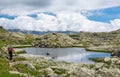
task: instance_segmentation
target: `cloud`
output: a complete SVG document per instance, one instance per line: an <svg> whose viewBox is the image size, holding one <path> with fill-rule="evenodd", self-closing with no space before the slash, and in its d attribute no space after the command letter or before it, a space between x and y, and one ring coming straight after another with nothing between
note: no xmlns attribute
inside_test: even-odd
<svg viewBox="0 0 120 77"><path fill-rule="evenodd" d="M120 19L114 19L112 22L111 20L112 28L116 29L114 30L120 29Z"/></svg>
<svg viewBox="0 0 120 77"><path fill-rule="evenodd" d="M1 0L0 2L1 6L6 6L17 5L21 4L24 5L33 6L37 6L41 7L48 6L50 4L51 0L46 0L48 1L42 0L11 0L13 1L9 0L3 0L5 1Z"/></svg>
<svg viewBox="0 0 120 77"><path fill-rule="evenodd" d="M42 13L38 13L40 14L37 14L37 18L33 18L29 16L19 16L17 17L13 20L8 19L4 18L0 18L0 23L4 28L9 29L15 29L28 30L43 31L82 31L97 32L103 32L115 30L120 28L120 21L119 19L111 21L111 24L99 22L91 21L89 20L84 16L78 13L60 13L55 15L57 16L53 16L46 14Z"/></svg>
<svg viewBox="0 0 120 77"><path fill-rule="evenodd" d="M37 12L47 12L45 11L60 12L66 11L73 12L80 12L82 10L92 10L101 9L113 7L120 6L120 1L118 0L46 0L48 1L44 0L11 0L13 1L9 0L0 0L0 6L1 10L0 13L3 14L8 14L21 15L21 13L25 15L26 13L28 14L32 12L32 13Z"/></svg>

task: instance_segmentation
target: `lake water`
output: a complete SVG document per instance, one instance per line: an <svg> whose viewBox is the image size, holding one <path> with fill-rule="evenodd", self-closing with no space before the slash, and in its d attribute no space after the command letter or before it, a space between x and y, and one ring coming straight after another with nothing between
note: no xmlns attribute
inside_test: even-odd
<svg viewBox="0 0 120 77"><path fill-rule="evenodd" d="M79 63L82 62L86 62L84 63L89 62L94 62L88 59L90 58L94 58L103 57L109 57L110 55L110 53L96 52L88 52L83 48L23 48L26 50L27 54L37 55L41 55L49 58L55 61L60 61L75 62Z"/></svg>

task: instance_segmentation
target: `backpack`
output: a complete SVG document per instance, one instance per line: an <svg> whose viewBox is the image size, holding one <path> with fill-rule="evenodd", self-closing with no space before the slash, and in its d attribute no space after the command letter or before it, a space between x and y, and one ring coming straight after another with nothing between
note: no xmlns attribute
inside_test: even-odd
<svg viewBox="0 0 120 77"><path fill-rule="evenodd" d="M9 52L12 52L13 50L12 46L11 48L10 46L8 49Z"/></svg>

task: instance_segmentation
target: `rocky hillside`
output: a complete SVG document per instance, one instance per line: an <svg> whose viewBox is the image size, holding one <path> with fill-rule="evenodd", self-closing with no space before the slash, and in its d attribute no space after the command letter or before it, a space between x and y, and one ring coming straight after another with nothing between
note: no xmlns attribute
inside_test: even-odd
<svg viewBox="0 0 120 77"><path fill-rule="evenodd" d="M33 42L34 38L35 38L38 36L30 34L25 34L18 32L10 32L1 27L0 28L0 47L4 45L13 44L31 44Z"/></svg>
<svg viewBox="0 0 120 77"><path fill-rule="evenodd" d="M118 31L106 32L100 32L96 33L92 32L82 32L70 35L69 36L65 34L56 33L52 33L40 36L38 39L37 37L33 44L35 45L33 46L46 47L71 47L75 46L79 47L83 47L90 50L94 50L107 51L114 52L112 51L117 51L120 47L120 30L116 30Z"/></svg>
<svg viewBox="0 0 120 77"><path fill-rule="evenodd" d="M69 47L74 46L75 42L76 43L78 42L67 35L58 33L51 33L49 34L43 35L38 38L37 37L34 43L34 46L45 47L53 47L51 48L58 47Z"/></svg>
<svg viewBox="0 0 120 77"><path fill-rule="evenodd" d="M78 47L79 46L81 46L86 47L90 49L99 50L104 50L115 51L120 48L120 30L116 30L118 31L106 32L93 33L91 32L82 32L77 34L71 35L69 36L72 38L78 41L79 41Z"/></svg>

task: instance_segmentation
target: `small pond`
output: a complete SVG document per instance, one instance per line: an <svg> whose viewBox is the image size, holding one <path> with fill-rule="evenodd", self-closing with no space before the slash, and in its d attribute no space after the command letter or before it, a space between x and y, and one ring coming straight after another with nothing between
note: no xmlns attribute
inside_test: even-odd
<svg viewBox="0 0 120 77"><path fill-rule="evenodd" d="M47 57L48 57L53 60L56 61L60 61L75 62L77 63L84 62L82 63L86 62L84 63L92 62L94 62L88 59L90 58L94 58L105 57L109 57L110 55L110 53L98 52L88 52L83 48L23 48L26 50L27 54L37 55L41 55Z"/></svg>

